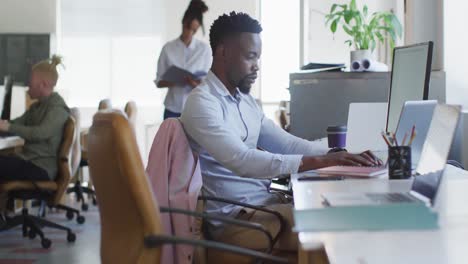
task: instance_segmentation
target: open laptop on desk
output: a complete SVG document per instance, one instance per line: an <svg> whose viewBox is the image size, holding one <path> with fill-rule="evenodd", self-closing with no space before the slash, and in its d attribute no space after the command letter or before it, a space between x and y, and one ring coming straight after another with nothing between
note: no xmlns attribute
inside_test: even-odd
<svg viewBox="0 0 468 264"><path fill-rule="evenodd" d="M422 152L420 160L416 172L419 176L415 177L412 187L410 192L404 193L325 193L321 195L325 204L329 206L344 206L371 205L399 203L424 203L430 205L434 203L434 200L440 185L447 158L457 125L461 109L461 106L443 105L436 105L433 116Z"/></svg>
<svg viewBox="0 0 468 264"><path fill-rule="evenodd" d="M398 142L402 143L403 139L407 134L407 143L413 126L415 127L416 135L411 145L411 153L412 169L414 170L418 165L423 148L436 105L437 105L437 101L433 100L427 101L409 101L405 102L398 124L395 134Z"/></svg>

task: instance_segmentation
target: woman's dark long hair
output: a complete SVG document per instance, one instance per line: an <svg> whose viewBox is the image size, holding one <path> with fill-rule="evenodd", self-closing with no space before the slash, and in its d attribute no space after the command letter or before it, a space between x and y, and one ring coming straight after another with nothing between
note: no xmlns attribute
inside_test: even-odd
<svg viewBox="0 0 468 264"><path fill-rule="evenodd" d="M189 25L192 21L196 19L200 24L204 35L205 31L203 23L203 14L208 11L208 6L201 0L191 0L191 1L187 9L184 14L182 21L183 26Z"/></svg>

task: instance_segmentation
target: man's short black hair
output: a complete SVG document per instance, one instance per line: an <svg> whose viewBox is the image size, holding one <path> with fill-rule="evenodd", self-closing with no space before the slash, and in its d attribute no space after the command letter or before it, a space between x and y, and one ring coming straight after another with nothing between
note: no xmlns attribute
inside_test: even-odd
<svg viewBox="0 0 468 264"><path fill-rule="evenodd" d="M233 11L228 15L224 14L216 19L211 26L209 35L210 39L210 44L214 55L217 47L226 37L231 36L235 34L242 33L260 33L262 30L260 23L256 20L252 18L247 14L241 12L237 13Z"/></svg>

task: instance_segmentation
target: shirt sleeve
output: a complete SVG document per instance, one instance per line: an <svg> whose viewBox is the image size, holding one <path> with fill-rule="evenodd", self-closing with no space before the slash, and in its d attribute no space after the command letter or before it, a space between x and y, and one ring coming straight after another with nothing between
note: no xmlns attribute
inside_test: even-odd
<svg viewBox="0 0 468 264"><path fill-rule="evenodd" d="M271 178L282 174L297 173L303 155L287 155L275 154L255 149L251 149L237 136L226 127L223 118L223 110L220 104L214 96L203 92L198 88L192 92L187 101L181 119L181 121L188 136L208 152L211 156L228 169L240 176L256 178Z"/></svg>
<svg viewBox="0 0 468 264"><path fill-rule="evenodd" d="M161 79L162 75L166 72L170 65L169 64L167 50L166 46L164 46L161 51L158 61L157 67L156 78L156 85Z"/></svg>
<svg viewBox="0 0 468 264"><path fill-rule="evenodd" d="M258 146L270 152L276 153L291 154L299 154L307 156L315 156L322 155L326 154L330 149L322 142L309 141L295 136L288 133L278 126L271 120L263 115L260 134L258 144Z"/></svg>
<svg viewBox="0 0 468 264"><path fill-rule="evenodd" d="M12 124L24 125L25 121L27 118L29 114L29 113L27 110L24 114L19 117L15 119L10 121L11 125Z"/></svg>
<svg viewBox="0 0 468 264"><path fill-rule="evenodd" d="M35 126L27 126L15 123L10 125L9 131L14 133L25 139L27 141L35 142L50 138L55 135L57 135L57 131L61 131L69 115L69 114L63 106L51 106L45 115L44 118L40 124Z"/></svg>

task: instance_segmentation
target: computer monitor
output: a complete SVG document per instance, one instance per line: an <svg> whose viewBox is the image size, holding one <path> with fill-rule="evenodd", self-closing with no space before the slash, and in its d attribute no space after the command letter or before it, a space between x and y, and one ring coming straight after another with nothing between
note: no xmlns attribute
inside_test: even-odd
<svg viewBox="0 0 468 264"><path fill-rule="evenodd" d="M12 78L8 76L9 77L5 77L3 93L2 100L0 101L1 107L1 108L0 115L1 113L0 119L5 120L10 120L11 108L12 91L13 87L13 82L14 82Z"/></svg>
<svg viewBox="0 0 468 264"><path fill-rule="evenodd" d="M393 52L393 59L388 104L386 132L394 132L396 131L401 111L405 102L407 101L428 100L429 83L431 70L432 60L433 42L429 41L424 43L400 47L395 48Z"/></svg>

